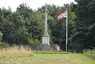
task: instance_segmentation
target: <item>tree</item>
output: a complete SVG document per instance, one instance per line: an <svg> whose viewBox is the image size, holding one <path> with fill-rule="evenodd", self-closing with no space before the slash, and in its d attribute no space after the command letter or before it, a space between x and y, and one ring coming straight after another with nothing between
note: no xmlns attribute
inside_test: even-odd
<svg viewBox="0 0 95 64"><path fill-rule="evenodd" d="M95 7L95 0L76 0L77 4L75 5L74 6L74 10L76 14L77 18L75 19L77 20L75 28L73 29L73 33L74 33L72 38L78 42L84 44L84 48L89 48L91 46L95 46L95 44L94 41L95 43L94 37L95 39L94 34L95 31L92 29L95 28L94 25L95 21L94 23L95 19L94 16L95 18L95 12L94 14L95 9L94 5Z"/></svg>
<svg viewBox="0 0 95 64"><path fill-rule="evenodd" d="M18 12L24 17L24 21L26 18L30 19L30 15L32 15L32 11L33 13L32 9L31 9L26 5L28 4L23 4L25 3L21 4L20 3L19 8L18 6L16 12Z"/></svg>

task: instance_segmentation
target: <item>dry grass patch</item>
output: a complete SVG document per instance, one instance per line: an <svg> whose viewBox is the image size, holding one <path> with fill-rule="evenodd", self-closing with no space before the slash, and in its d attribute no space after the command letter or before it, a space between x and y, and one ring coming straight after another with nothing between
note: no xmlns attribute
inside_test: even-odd
<svg viewBox="0 0 95 64"><path fill-rule="evenodd" d="M12 47L0 49L0 58L13 57L24 56L28 56L33 55L33 53L30 48L26 48L23 46L17 47L19 46L14 46Z"/></svg>

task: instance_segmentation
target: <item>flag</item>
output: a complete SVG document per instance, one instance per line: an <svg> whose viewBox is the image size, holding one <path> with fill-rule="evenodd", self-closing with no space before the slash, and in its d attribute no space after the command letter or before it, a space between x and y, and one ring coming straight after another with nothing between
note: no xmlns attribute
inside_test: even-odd
<svg viewBox="0 0 95 64"><path fill-rule="evenodd" d="M63 18L67 18L67 11L63 12L65 13L61 13L58 17L58 21L59 20Z"/></svg>

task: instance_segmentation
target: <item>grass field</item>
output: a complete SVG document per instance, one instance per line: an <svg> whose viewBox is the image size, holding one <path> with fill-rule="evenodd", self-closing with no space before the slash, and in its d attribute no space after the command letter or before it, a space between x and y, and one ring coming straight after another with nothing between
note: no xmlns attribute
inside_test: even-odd
<svg viewBox="0 0 95 64"><path fill-rule="evenodd" d="M28 56L24 57L26 56L22 57L16 57L6 58L0 59L0 64L95 64L95 60L92 60L92 59L85 56L81 54L74 54L68 53L70 54L35 54L32 56Z"/></svg>

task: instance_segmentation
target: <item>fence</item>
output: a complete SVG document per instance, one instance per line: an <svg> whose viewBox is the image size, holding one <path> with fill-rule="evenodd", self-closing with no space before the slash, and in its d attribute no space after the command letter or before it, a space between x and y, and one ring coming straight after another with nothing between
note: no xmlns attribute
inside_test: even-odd
<svg viewBox="0 0 95 64"><path fill-rule="evenodd" d="M83 45L82 44L70 43L68 45L68 51L74 53L83 53Z"/></svg>

